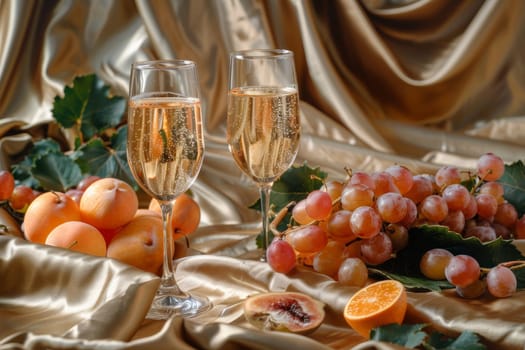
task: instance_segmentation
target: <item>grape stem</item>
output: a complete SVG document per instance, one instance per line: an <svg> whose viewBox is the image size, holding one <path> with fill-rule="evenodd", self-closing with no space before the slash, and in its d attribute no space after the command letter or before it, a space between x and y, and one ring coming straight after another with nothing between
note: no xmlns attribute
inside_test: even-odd
<svg viewBox="0 0 525 350"><path fill-rule="evenodd" d="M504 266L510 268L512 271L512 269L516 269L525 268L525 261L517 260L513 260L515 261L507 261L499 263L498 265ZM481 268L481 271L485 273L487 273L489 272L491 268Z"/></svg>
<svg viewBox="0 0 525 350"><path fill-rule="evenodd" d="M290 208L294 206L297 203L293 201L289 203L278 212L270 224L269 227L274 236L279 237L283 236L283 233L279 231L277 227L282 221L285 217L288 212L289 212Z"/></svg>

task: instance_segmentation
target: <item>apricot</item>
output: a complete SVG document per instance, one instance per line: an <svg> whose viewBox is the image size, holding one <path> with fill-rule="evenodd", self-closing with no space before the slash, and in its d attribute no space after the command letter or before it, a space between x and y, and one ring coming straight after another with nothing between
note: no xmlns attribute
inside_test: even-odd
<svg viewBox="0 0 525 350"><path fill-rule="evenodd" d="M200 207L196 201L186 193L182 193L176 200L173 206L172 217L172 225L174 237L174 241L195 231L198 227L200 223L201 215ZM148 209L161 214L161 209L157 200L153 199L150 202Z"/></svg>
<svg viewBox="0 0 525 350"><path fill-rule="evenodd" d="M135 217L115 235L109 244L106 256L151 273L157 274L163 263L163 227L161 218L154 215L139 215Z"/></svg>
<svg viewBox="0 0 525 350"><path fill-rule="evenodd" d="M80 214L83 221L92 225L100 230L111 229L115 229L129 223L138 209L138 196L131 186L127 183L119 179L113 178L103 178L94 182L85 189L80 201Z"/></svg>
<svg viewBox="0 0 525 350"><path fill-rule="evenodd" d="M80 221L81 219L79 207L73 199L61 192L45 192L34 199L28 207L24 217L23 225L23 229L26 239L32 242L44 244L48 235L54 228L63 223L70 221Z"/></svg>
<svg viewBox="0 0 525 350"><path fill-rule="evenodd" d="M100 231L92 225L79 221L68 221L57 226L50 232L45 241L45 244L96 256L106 256L106 243Z"/></svg>

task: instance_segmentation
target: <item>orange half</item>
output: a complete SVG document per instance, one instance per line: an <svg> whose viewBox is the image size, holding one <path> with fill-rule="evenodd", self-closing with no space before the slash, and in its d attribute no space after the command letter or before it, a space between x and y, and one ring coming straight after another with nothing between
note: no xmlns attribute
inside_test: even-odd
<svg viewBox="0 0 525 350"><path fill-rule="evenodd" d="M407 307L407 296L405 288L400 282L392 280L385 280L370 284L362 288L353 295L349 300L344 310L344 317L349 326L364 337L369 338L372 329L381 326L394 323L401 324L404 319Z"/></svg>

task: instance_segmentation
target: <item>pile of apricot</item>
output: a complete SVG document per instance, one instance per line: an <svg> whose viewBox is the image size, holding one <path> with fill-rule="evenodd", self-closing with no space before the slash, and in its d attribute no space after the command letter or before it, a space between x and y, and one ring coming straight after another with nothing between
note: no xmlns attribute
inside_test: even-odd
<svg viewBox="0 0 525 350"><path fill-rule="evenodd" d="M21 227L24 237L31 242L59 247L97 256L113 258L148 272L159 274L163 261L163 229L160 206L157 201L152 199L147 208L139 208L139 199L137 193L128 183L116 178L102 178L91 176L80 183L76 187L64 193L54 191L44 192L35 196L25 208ZM174 241L196 230L200 222L200 207L192 197L183 193L175 201L171 218Z"/></svg>

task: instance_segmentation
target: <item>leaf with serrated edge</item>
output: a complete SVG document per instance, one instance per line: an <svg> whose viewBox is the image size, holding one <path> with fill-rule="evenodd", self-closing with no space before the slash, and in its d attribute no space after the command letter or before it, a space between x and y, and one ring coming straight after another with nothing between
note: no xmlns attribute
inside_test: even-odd
<svg viewBox="0 0 525 350"><path fill-rule="evenodd" d="M64 192L73 187L82 179L82 174L80 169L76 163L69 157L61 153L53 153L36 160L35 165L32 171L33 175L44 189Z"/></svg>
<svg viewBox="0 0 525 350"><path fill-rule="evenodd" d="M479 336L472 332L468 331L464 331L455 339L447 337L440 333L436 332L432 332L427 342L427 349L446 350L485 350L486 346L480 343L480 339Z"/></svg>
<svg viewBox="0 0 525 350"><path fill-rule="evenodd" d="M113 177L118 178L132 185L135 183L129 169L128 165L113 149L106 147L100 139L94 139L89 142L82 145L75 153L75 157L76 161L83 170L83 172L102 177Z"/></svg>
<svg viewBox="0 0 525 350"><path fill-rule="evenodd" d="M320 168L311 168L305 163L300 166L295 165L291 167L273 184L270 200L273 210L277 212L278 211L286 206L291 202L303 199L312 191L320 188L323 184L323 180L326 178L327 174L321 171ZM260 210L260 199L249 208Z"/></svg>
<svg viewBox="0 0 525 350"><path fill-rule="evenodd" d="M112 127L116 127L121 121L126 107L126 100L120 96L110 96L108 86L94 74L74 78L72 87L65 86L64 91L64 97L55 97L52 113L56 121L64 128L71 128L76 125L80 125L80 129L84 140L88 140L107 129Z"/></svg>
<svg viewBox="0 0 525 350"><path fill-rule="evenodd" d="M415 348L422 345L427 335L423 330L428 325L424 324L412 324L414 325L405 324L401 325L397 324L389 324L372 329L370 336L371 340L381 341L401 345L408 348Z"/></svg>
<svg viewBox="0 0 525 350"><path fill-rule="evenodd" d="M432 280L425 277L420 275L420 277L403 275L389 272L385 270L378 269L371 267L368 268L370 275L376 276L399 281L408 289L415 290L427 290L439 292L443 289L448 289L453 287L450 283L445 280L442 281L438 280Z"/></svg>

